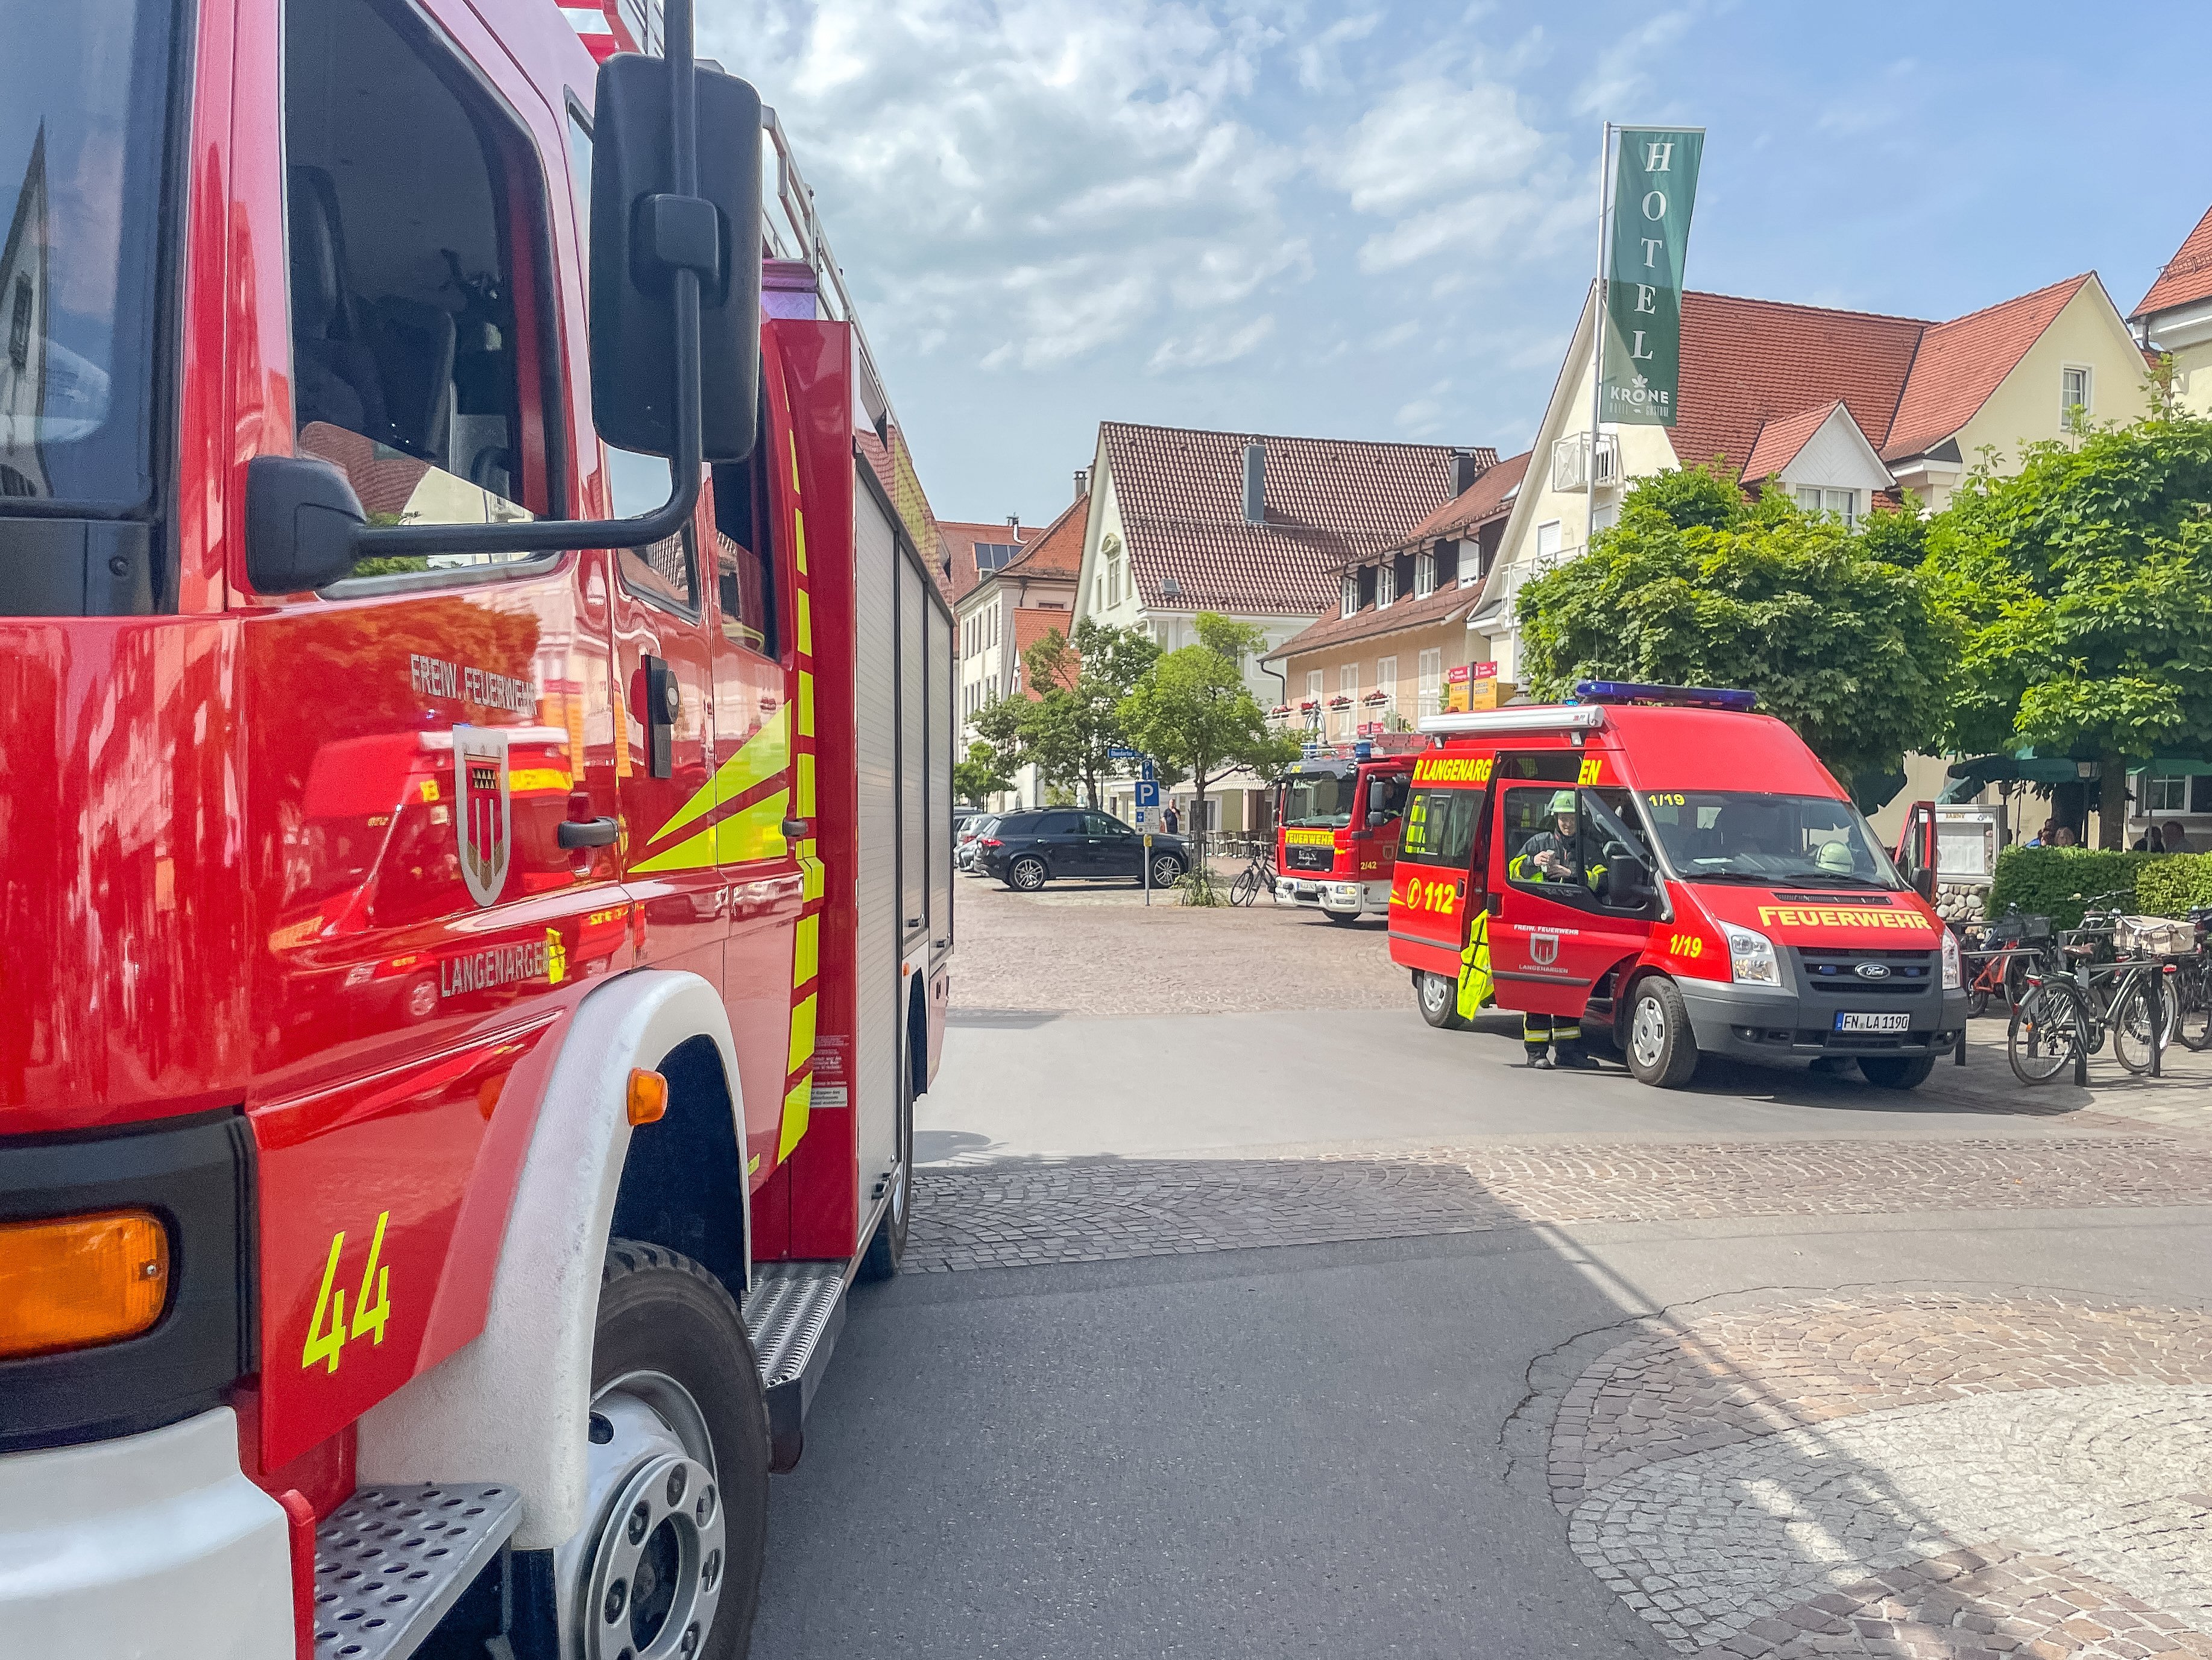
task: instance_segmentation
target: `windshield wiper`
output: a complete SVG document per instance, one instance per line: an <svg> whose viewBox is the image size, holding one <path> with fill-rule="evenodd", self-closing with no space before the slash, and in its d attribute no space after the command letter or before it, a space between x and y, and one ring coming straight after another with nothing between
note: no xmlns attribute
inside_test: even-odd
<svg viewBox="0 0 2212 1660"><path fill-rule="evenodd" d="M1820 871L1804 874L1793 874L1783 880L1778 880L1776 886L1808 885L1820 884L1842 885L1871 888L1884 891L1898 891L1875 879L1854 873Z"/></svg>
<svg viewBox="0 0 2212 1660"><path fill-rule="evenodd" d="M1747 883L1771 887L1778 885L1774 878L1762 873L1727 871L1703 871L1691 870L1685 873L1683 879L1692 882L1721 881Z"/></svg>

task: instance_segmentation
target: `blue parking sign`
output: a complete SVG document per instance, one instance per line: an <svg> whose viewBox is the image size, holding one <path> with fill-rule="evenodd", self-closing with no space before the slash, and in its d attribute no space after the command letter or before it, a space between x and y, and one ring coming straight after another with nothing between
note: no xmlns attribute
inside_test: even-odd
<svg viewBox="0 0 2212 1660"><path fill-rule="evenodd" d="M1159 805L1159 789L1157 783L1149 780L1138 781L1135 787L1135 805L1140 808L1157 808Z"/></svg>

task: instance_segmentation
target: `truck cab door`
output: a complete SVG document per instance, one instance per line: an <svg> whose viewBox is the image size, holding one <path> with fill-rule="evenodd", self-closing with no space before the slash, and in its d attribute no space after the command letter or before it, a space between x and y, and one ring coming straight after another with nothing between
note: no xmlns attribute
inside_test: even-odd
<svg viewBox="0 0 2212 1660"><path fill-rule="evenodd" d="M1910 885L1932 903L1935 897L1937 866L1936 824L1933 802L1917 802L1910 809L1896 848L1896 863Z"/></svg>

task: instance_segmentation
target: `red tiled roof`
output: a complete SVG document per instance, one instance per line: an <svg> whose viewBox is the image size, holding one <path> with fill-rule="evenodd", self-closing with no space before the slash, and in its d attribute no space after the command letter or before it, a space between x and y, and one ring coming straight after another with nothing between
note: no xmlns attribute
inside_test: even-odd
<svg viewBox="0 0 2212 1660"><path fill-rule="evenodd" d="M1108 423L1101 423L1101 447L1113 482L1134 578L1145 605L1176 610L1212 609L1255 615L1316 615L1335 603L1335 574L1348 560L1394 545L1448 498L1453 449L1445 446L1286 437ZM1244 446L1255 440L1265 447L1264 524L1247 525L1242 506ZM1496 465L1494 450L1477 451L1485 465Z"/></svg>
<svg viewBox="0 0 2212 1660"><path fill-rule="evenodd" d="M1063 577L1071 580L1079 575L1087 525L1090 496L1086 494L1078 499L1040 533L1024 531L1024 550L1004 569L1004 574L1036 578Z"/></svg>
<svg viewBox="0 0 2212 1660"><path fill-rule="evenodd" d="M1673 430L1673 448L1684 466L1702 465L1719 454L1729 468L1743 473L1764 426L1841 400L1878 447L1888 432L1926 321L1691 291L1683 295L1679 423Z"/></svg>
<svg viewBox="0 0 2212 1660"><path fill-rule="evenodd" d="M2212 296L2212 209L2209 209L2168 262L2129 318L2132 321L2158 312L2188 305Z"/></svg>
<svg viewBox="0 0 2212 1660"><path fill-rule="evenodd" d="M1425 599L1400 600L1385 608L1366 605L1347 618L1334 612L1320 618L1262 659L1275 662L1292 656L1364 639L1385 636L1415 629L1455 622L1474 606L1481 590L1480 584L1462 587L1455 585L1441 587Z"/></svg>
<svg viewBox="0 0 2212 1660"><path fill-rule="evenodd" d="M1885 459L1916 455L1954 435L1969 421L2068 304L2095 277L2086 273L1929 328L1924 332L1886 440L1878 444Z"/></svg>
<svg viewBox="0 0 2212 1660"><path fill-rule="evenodd" d="M1760 430L1741 475L1747 481L1757 481L1778 473L1792 461L1842 403L1838 398L1803 412L1770 422Z"/></svg>
<svg viewBox="0 0 2212 1660"><path fill-rule="evenodd" d="M976 542L1003 544L1010 540L1018 540L1025 546L1043 532L1037 526L1010 526L1002 520L994 523L939 520L939 527L945 538L951 561L951 595L955 601L966 596L981 580L974 551Z"/></svg>
<svg viewBox="0 0 2212 1660"><path fill-rule="evenodd" d="M1531 455L1525 452L1489 465L1468 489L1429 514L1410 532L1399 545L1413 546L1449 537L1456 537L1509 509L1508 497L1524 477Z"/></svg>
<svg viewBox="0 0 2212 1660"><path fill-rule="evenodd" d="M1020 684L1022 693L1034 699L1041 695L1028 684L1025 661L1029 649L1056 629L1065 639L1072 625L1073 615L1070 610L1028 607L1016 607L1012 616L1012 642L1016 662L1024 665ZM1080 657L1070 648L1071 666L1079 666Z"/></svg>

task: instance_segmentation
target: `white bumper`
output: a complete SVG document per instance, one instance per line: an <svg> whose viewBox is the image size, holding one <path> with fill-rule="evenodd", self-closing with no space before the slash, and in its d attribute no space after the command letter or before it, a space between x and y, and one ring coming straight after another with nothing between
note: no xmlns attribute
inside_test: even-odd
<svg viewBox="0 0 2212 1660"><path fill-rule="evenodd" d="M1273 897L1278 906L1314 906L1347 915L1388 912L1391 888L1389 883L1361 883L1329 877L1304 878L1279 875Z"/></svg>
<svg viewBox="0 0 2212 1660"><path fill-rule="evenodd" d="M287 1517L283 1510L240 1473L234 1414L224 1407L145 1434L53 1450L0 1456L0 1651L49 1660L292 1660L296 1652Z"/></svg>

